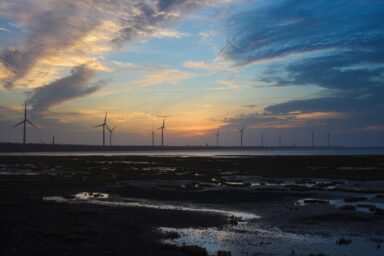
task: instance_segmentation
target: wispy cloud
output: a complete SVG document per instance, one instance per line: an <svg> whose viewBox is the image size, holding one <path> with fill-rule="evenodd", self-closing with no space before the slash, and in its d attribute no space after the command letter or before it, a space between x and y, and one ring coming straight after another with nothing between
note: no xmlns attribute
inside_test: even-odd
<svg viewBox="0 0 384 256"><path fill-rule="evenodd" d="M220 80L216 82L218 83L218 84L230 89L238 89L242 87L243 85L240 84L235 82L236 81L230 80Z"/></svg>
<svg viewBox="0 0 384 256"><path fill-rule="evenodd" d="M157 70L151 71L146 78L133 81L131 84L138 86L149 86L163 84L178 84L182 81L192 78L194 76L192 73L188 72L181 71L176 69L161 69Z"/></svg>
<svg viewBox="0 0 384 256"><path fill-rule="evenodd" d="M183 66L190 69L204 70L205 71L214 72L225 71L232 72L236 71L236 68L234 67L232 62L222 59L216 59L216 60L212 62L198 61L191 60L183 62Z"/></svg>
<svg viewBox="0 0 384 256"><path fill-rule="evenodd" d="M15 46L3 49L0 53L0 61L10 74L2 80L2 84L8 88L33 84L36 88L42 81L38 79L34 82L33 78L43 70L53 66L57 68L66 67L72 62L74 63L72 67L90 62L92 60L102 66L99 58L105 54L117 49L120 45L138 38L152 37L172 37L179 38L186 34L167 28L168 24L181 18L181 14L192 8L212 2L213 1L166 1L166 5L163 0L141 1L108 1L104 0L98 1L91 0L81 1L61 1L27 0L22 2L11 2L0 6L0 14L21 26L25 32L25 42ZM49 78L50 80L57 79L64 70L56 70ZM47 78L44 82L50 82Z"/></svg>
<svg viewBox="0 0 384 256"><path fill-rule="evenodd" d="M384 5L379 1L366 2L342 0L334 1L316 1L281 0L262 5L263 7L243 12L232 17L228 23L230 33L228 43L221 53L235 62L238 66L263 65L266 71L258 75L258 80L266 85L281 86L299 85L304 86L317 86L328 90L328 96L321 95L308 99L294 100L268 106L264 110L271 115L287 115L294 110L304 113L301 117L316 117L321 120L325 116L318 113L343 113L349 116L350 120L349 124L358 125L368 121L372 125L383 124L382 118L362 118L373 113L380 117L384 107L380 102L384 95L383 85L384 61L384 51L381 43L384 39L384 30L381 25L384 21Z"/></svg>

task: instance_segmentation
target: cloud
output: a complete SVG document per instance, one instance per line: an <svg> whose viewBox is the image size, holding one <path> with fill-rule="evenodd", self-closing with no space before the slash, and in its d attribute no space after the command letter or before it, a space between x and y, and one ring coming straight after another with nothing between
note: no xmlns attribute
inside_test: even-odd
<svg viewBox="0 0 384 256"><path fill-rule="evenodd" d="M253 10L235 16L229 21L231 34L229 42L224 51L226 55L235 60L240 64L283 56L288 54L335 48L343 49L367 50L380 48L380 40L383 36L381 24L383 20L382 12L384 8L383 4L378 1L374 1L369 4L363 1L350 1L346 0L330 1L315 0L302 2L298 0L284 1L280 0L272 3L266 7Z"/></svg>
<svg viewBox="0 0 384 256"><path fill-rule="evenodd" d="M232 89L238 89L242 87L243 87L243 85L235 82L236 81L230 80L221 80L217 81L217 83L227 88Z"/></svg>
<svg viewBox="0 0 384 256"><path fill-rule="evenodd" d="M263 65L266 71L258 75L257 80L271 86L287 86L294 85L323 87L327 96L321 95L309 99L293 100L268 106L264 110L268 115L285 116L294 111L305 113L344 113L349 117L348 125L355 126L362 126L366 124L383 125L383 118L366 118L373 113L380 117L384 107L381 102L384 95L384 51L382 45L384 38L383 17L384 5L381 1L350 1L346 0L328 1L317 0L313 1L281 0L265 4L258 8L234 16L228 21L230 31L228 43L222 51L223 55L233 61L240 67L256 64ZM342 122L331 121L343 127Z"/></svg>
<svg viewBox="0 0 384 256"><path fill-rule="evenodd" d="M68 0L58 1L34 0L26 0L22 1L13 1L0 5L0 15L5 19L12 21L22 28L25 40L14 46L2 49L0 53L0 62L6 69L7 76L0 79L3 87L10 88L17 86L36 87L57 79L64 73L65 69L92 62L105 69L101 63L102 57L106 54L117 49L122 45L135 39L149 37L170 37L179 38L185 34L166 28L171 24L180 19L193 8L203 5L215 3L220 1L204 0L195 1L187 0L174 0L170 1L158 0L141 1L137 0L128 1L120 0L94 0L72 1ZM45 73L49 69L49 74ZM74 64L69 67L70 63Z"/></svg>
<svg viewBox="0 0 384 256"><path fill-rule="evenodd" d="M133 84L137 86L149 86L161 84L176 84L180 83L180 82L191 78L195 75L191 74L193 73L181 71L176 69L161 69L159 70L155 70L150 72L146 78L133 81L132 84Z"/></svg>
<svg viewBox="0 0 384 256"><path fill-rule="evenodd" d="M212 30L208 30L210 31L206 31L200 32L198 33L199 37L203 40L205 40L216 37L220 34L218 31Z"/></svg>
<svg viewBox="0 0 384 256"><path fill-rule="evenodd" d="M96 76L97 72L94 70L86 66L79 66L72 69L71 73L68 77L61 78L48 84L33 90L29 99L28 103L32 105L34 111L39 112L43 112L54 106L74 98L76 98L91 94L97 91L104 85L108 82L104 80L100 80L92 83L91 80Z"/></svg>
<svg viewBox="0 0 384 256"><path fill-rule="evenodd" d="M226 71L232 72L236 70L233 66L234 65L230 61L219 58L212 62L198 61L191 60L187 61L186 60L183 64L184 67L191 69L203 70L211 72Z"/></svg>
<svg viewBox="0 0 384 256"><path fill-rule="evenodd" d="M261 81L277 85L314 85L330 89L354 91L362 89L373 89L384 84L384 51L381 43L384 39L384 29L381 25L384 21L384 5L377 1L370 2L341 0L335 1L277 1L261 9L256 9L233 17L230 23L232 33L228 44L223 50L223 54L241 66L251 63L260 63L270 60L269 69L261 77ZM288 56L293 57L288 62L283 60Z"/></svg>
<svg viewBox="0 0 384 256"><path fill-rule="evenodd" d="M165 29L159 28L154 31L153 31L151 36L157 38L180 38L188 35L187 33L183 33L175 30Z"/></svg>
<svg viewBox="0 0 384 256"><path fill-rule="evenodd" d="M269 113L265 112L266 113L254 113L242 114L231 117L224 118L224 120L229 128L236 128L243 125L247 125L248 128L263 128L274 129L305 127L322 126L326 125L330 121L334 122L340 121L345 122L350 117L344 113L338 112L307 112L309 113L294 112L282 114Z"/></svg>
<svg viewBox="0 0 384 256"><path fill-rule="evenodd" d="M11 76L12 74L1 62L0 64L0 79L4 79Z"/></svg>

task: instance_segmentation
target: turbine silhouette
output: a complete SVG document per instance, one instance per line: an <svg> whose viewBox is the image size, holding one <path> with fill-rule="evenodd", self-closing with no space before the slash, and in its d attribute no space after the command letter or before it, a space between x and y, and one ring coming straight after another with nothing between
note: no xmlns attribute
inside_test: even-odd
<svg viewBox="0 0 384 256"><path fill-rule="evenodd" d="M165 124L166 116L164 116L163 119L162 126L157 129L161 129L161 145L163 148L164 144L164 131L166 130L165 128Z"/></svg>
<svg viewBox="0 0 384 256"><path fill-rule="evenodd" d="M218 149L219 145L219 134L220 136L219 130L217 130L216 137L216 146Z"/></svg>
<svg viewBox="0 0 384 256"><path fill-rule="evenodd" d="M156 145L155 144L155 133L152 125L152 133L151 131L152 139L152 146Z"/></svg>
<svg viewBox="0 0 384 256"><path fill-rule="evenodd" d="M13 126L14 127L16 127L22 124L23 124L23 143L24 147L26 143L26 124L28 123L35 128L37 129L39 128L32 123L32 122L27 119L27 104L24 104L24 120Z"/></svg>
<svg viewBox="0 0 384 256"><path fill-rule="evenodd" d="M107 125L107 111L105 114L104 122L101 124L94 127L96 128L101 127L103 128L102 132L103 134L103 138L102 145L105 146L105 129Z"/></svg>
<svg viewBox="0 0 384 256"><path fill-rule="evenodd" d="M240 132L240 144L242 148L243 146L243 135L246 125L242 126L244 127L238 129Z"/></svg>
<svg viewBox="0 0 384 256"><path fill-rule="evenodd" d="M109 139L110 143L109 146L112 146L112 136L113 132L116 128L116 126L111 129L108 125L106 127L110 134Z"/></svg>

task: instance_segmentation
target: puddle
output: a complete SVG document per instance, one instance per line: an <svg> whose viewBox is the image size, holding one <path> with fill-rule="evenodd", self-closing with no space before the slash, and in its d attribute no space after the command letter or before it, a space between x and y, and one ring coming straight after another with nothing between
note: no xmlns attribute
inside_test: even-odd
<svg viewBox="0 0 384 256"><path fill-rule="evenodd" d="M197 245L206 249L210 255L216 255L218 251L230 251L232 255L252 255L258 253L262 253L276 255L301 255L318 254L322 253L326 255L344 255L359 256L363 254L367 255L376 256L383 255L381 250L377 247L378 243L371 240L360 237L338 236L319 236L300 234L285 232L275 228L262 227L258 223L251 222L247 223L241 223L236 226L227 226L223 229L213 228L200 229L194 228L176 228L162 227L158 229L162 232L175 232L180 236L175 239L164 239L163 243L174 244L178 246L187 245ZM353 241L348 245L340 245L335 242L342 238Z"/></svg>
<svg viewBox="0 0 384 256"><path fill-rule="evenodd" d="M167 167L155 166L153 167L147 167L143 168L143 171L153 171L168 172L168 171L171 172L175 171L177 169L173 167Z"/></svg>
<svg viewBox="0 0 384 256"><path fill-rule="evenodd" d="M62 203L85 203L108 206L123 207L136 207L149 208L163 210L188 211L192 212L209 213L218 214L223 215L229 217L234 217L241 221L246 221L254 219L260 219L260 216L251 213L239 211L226 210L206 207L202 207L197 205L191 206L180 205L174 204L168 204L163 202L155 201L144 200L129 198L123 198L119 201L105 200L110 198L108 194L101 193L95 192L82 192L72 196L67 197L57 196L43 197L43 201L50 201Z"/></svg>
<svg viewBox="0 0 384 256"><path fill-rule="evenodd" d="M346 210L355 211L363 213L370 213L372 214L382 212L384 209L384 203L375 201L378 195L367 195L369 196L364 196L351 198L347 199L335 199L331 200L325 199L318 199L308 198L299 200L294 203L295 206L305 206L317 204L327 204L331 206L335 207L339 209Z"/></svg>
<svg viewBox="0 0 384 256"><path fill-rule="evenodd" d="M346 182L324 181L320 181L310 180L306 181L294 180L286 180L282 181L262 181L252 182L251 185L253 187L269 187L284 188L288 189L301 188L313 189L324 190L332 190L343 186L346 185Z"/></svg>
<svg viewBox="0 0 384 256"><path fill-rule="evenodd" d="M106 199L110 196L109 195L105 193L93 192L81 192L74 195L74 197L78 199L86 200L91 199Z"/></svg>

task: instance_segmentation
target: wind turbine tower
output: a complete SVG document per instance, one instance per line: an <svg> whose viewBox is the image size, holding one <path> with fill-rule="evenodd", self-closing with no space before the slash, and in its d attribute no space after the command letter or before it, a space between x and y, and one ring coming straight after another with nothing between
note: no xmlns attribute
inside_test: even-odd
<svg viewBox="0 0 384 256"><path fill-rule="evenodd" d="M96 128L101 127L104 129L102 130L103 136L103 142L102 144L104 148L105 144L105 129L107 126L107 111L105 114L104 122L101 124L94 127Z"/></svg>
<svg viewBox="0 0 384 256"><path fill-rule="evenodd" d="M13 126L14 127L16 127L22 124L23 124L23 144L25 147L26 141L26 124L28 123L35 128L38 129L37 126L36 126L31 122L27 119L27 106L28 105L24 104L24 120Z"/></svg>
<svg viewBox="0 0 384 256"><path fill-rule="evenodd" d="M243 137L244 131L246 126L244 125L243 127L239 129L240 133L240 144L242 148L243 146Z"/></svg>
<svg viewBox="0 0 384 256"><path fill-rule="evenodd" d="M152 146L156 145L155 144L155 133L152 125L152 133L151 131L152 139Z"/></svg>
<svg viewBox="0 0 384 256"><path fill-rule="evenodd" d="M330 147L330 141L331 133L328 132L327 135L327 146Z"/></svg>
<svg viewBox="0 0 384 256"><path fill-rule="evenodd" d="M218 149L219 145L219 137L220 133L219 135L219 130L217 130L216 137L216 146Z"/></svg>
<svg viewBox="0 0 384 256"><path fill-rule="evenodd" d="M166 118L164 115L163 119L162 126L157 129L161 129L161 145L163 148L164 144L164 138L165 122L165 118Z"/></svg>
<svg viewBox="0 0 384 256"><path fill-rule="evenodd" d="M109 137L110 145L108 146L112 146L112 136L113 132L116 128L116 125L114 128L110 129L111 128L107 125L106 127L110 134L110 139Z"/></svg>

